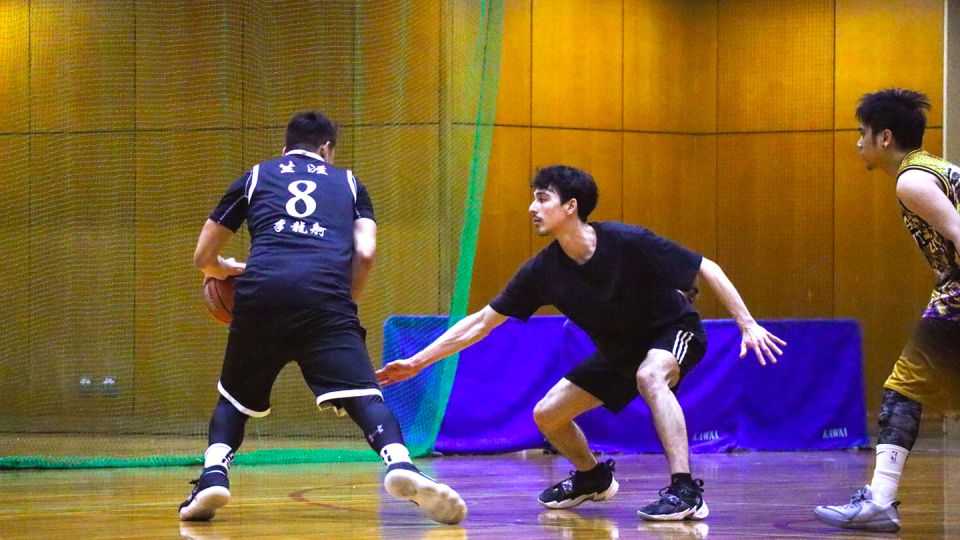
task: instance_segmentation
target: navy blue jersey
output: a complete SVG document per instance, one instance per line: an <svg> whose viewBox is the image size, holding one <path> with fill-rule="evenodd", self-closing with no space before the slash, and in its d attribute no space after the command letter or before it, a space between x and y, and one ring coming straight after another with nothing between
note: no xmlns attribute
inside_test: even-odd
<svg viewBox="0 0 960 540"><path fill-rule="evenodd" d="M252 308L288 308L307 309L356 316L356 306L351 296L354 220L361 218L374 219L372 203L365 187L347 170L332 166L315 153L295 149L281 157L258 164L233 183L209 218L236 232L245 220L251 236L251 248L245 271L237 280L235 313Z"/></svg>
<svg viewBox="0 0 960 540"><path fill-rule="evenodd" d="M505 288L489 305L500 314L526 320L541 306L553 305L588 334L598 348L613 360L637 354L636 347L650 340L662 329L672 325L685 324L699 328L699 315L688 300L679 291L692 287L702 261L701 256L644 228L616 222L590 222L598 237L595 252L587 262L581 265L567 256L556 240L522 266Z"/></svg>

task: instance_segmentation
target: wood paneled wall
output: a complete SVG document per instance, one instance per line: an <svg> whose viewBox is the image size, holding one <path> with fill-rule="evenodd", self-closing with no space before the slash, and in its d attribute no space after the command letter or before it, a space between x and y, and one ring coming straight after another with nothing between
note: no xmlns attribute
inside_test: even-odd
<svg viewBox="0 0 960 540"><path fill-rule="evenodd" d="M461 166L462 155L441 156L445 120L472 121L472 111L453 107L443 97L447 73L460 61L444 28L467 32L474 5L457 1L332 1L306 13L293 2L234 2L223 4L142 0L8 3L0 13L0 225L11 240L0 245L5 297L0 314L17 324L18 338L2 341L0 369L0 407L38 427L37 410L49 412L49 426L75 425L76 418L147 418L175 429L190 421L202 429L212 402L224 337L223 329L209 323L196 297L199 279L189 260L204 217L229 180L251 163L275 154L282 143L282 123L296 110L316 106L344 123L337 160L354 168L378 200L409 201L414 204L378 205L382 252L371 285L381 304L366 298L360 309L370 334L377 334L389 303L408 313L441 313L450 275L443 267L450 230L439 230L423 207L439 208L460 195L431 181ZM939 153L942 68L942 1L804 0L800 2L745 0L506 0L496 123L470 308L481 308L545 242L530 230L528 181L535 168L561 162L586 167L601 185L601 203L594 217L639 223L713 257L728 271L757 317L855 317L863 323L871 404L929 290L932 278L899 221L889 179L864 171L854 150L856 97L884 86L907 86L926 92L934 103L926 147ZM68 392L44 402L50 386L70 389L83 371L119 376L119 398L80 398ZM316 413L300 383L287 373L281 379L281 425L312 423ZM699 302L706 317L727 316L708 293ZM62 315L56 290L85 299ZM250 16L251 9L289 10L291 17ZM241 233L226 255L242 255L249 240ZM190 402L186 408L170 398L171 387ZM356 61L337 60L356 43ZM45 219L52 208L64 215L62 223ZM52 341L53 333L86 335ZM69 202L57 196L66 189L77 196Z"/></svg>
<svg viewBox="0 0 960 540"><path fill-rule="evenodd" d="M287 120L295 111L318 108L342 125L335 161L354 170L373 195L381 230L377 268L360 309L374 363L380 362L382 320L395 313L433 314L444 311L450 297L440 291L451 279L441 260L450 257L452 228L442 212L462 195L443 184L442 165L463 160L460 149L451 150L450 136L466 140L472 133L441 134L441 121L451 122L451 75L465 54L473 54L478 13L471 4L455 1L330 0L306 11L299 2L242 0L228 3L146 0L6 2L0 12L0 219L6 239L0 246L4 299L0 311L8 325L0 344L0 406L6 411L0 429L179 431L204 430L213 403L227 330L207 317L199 297L200 276L190 260L201 225L229 183L252 164L278 154ZM283 373L273 394L278 416L257 426L267 434L275 427L299 434L317 425L317 410L294 365ZM95 384L107 374L117 377L118 396L81 395L77 377L91 375ZM244 257L250 240L242 229L224 255ZM442 56L445 40L468 43Z"/></svg>
<svg viewBox="0 0 960 540"><path fill-rule="evenodd" d="M880 173L868 174L855 150L857 124L853 114L860 95L886 87L907 87L926 92L933 102L925 148L941 153L943 2L935 0L823 0L781 1L615 0L598 2L550 0L507 0L497 118L470 309L482 307L501 289L519 265L545 245L528 224L529 178L538 167L560 162L587 168L600 184L600 205L593 217L641 224L712 257L727 271L757 318L857 318L864 329L868 406L875 410L880 387L932 288L933 278L902 225L891 180ZM699 301L705 317L729 316L709 293ZM524 225L530 232L528 241L516 235Z"/></svg>

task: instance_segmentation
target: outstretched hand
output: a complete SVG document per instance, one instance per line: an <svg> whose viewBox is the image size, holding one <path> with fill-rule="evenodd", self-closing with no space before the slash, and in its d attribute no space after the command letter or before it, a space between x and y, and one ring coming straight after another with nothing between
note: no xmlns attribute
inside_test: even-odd
<svg viewBox="0 0 960 540"><path fill-rule="evenodd" d="M787 346L786 342L773 334L760 325L755 322L741 328L742 336L741 347L739 357L744 358L747 354L748 349L753 351L761 365L765 366L768 359L772 364L776 364L778 356L782 356L783 353L780 346Z"/></svg>
<svg viewBox="0 0 960 540"><path fill-rule="evenodd" d="M406 359L394 361L384 365L380 370L376 371L377 381L380 386L386 386L406 380L416 375L420 372L421 368L415 365L412 360Z"/></svg>

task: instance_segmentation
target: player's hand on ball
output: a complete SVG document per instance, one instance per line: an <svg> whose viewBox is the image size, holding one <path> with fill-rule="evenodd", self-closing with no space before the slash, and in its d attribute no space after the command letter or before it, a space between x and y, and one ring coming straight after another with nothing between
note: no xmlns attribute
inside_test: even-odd
<svg viewBox="0 0 960 540"><path fill-rule="evenodd" d="M418 374L421 368L416 366L411 359L405 359L403 360L396 360L385 365L381 369L376 372L378 383L382 386L387 386L410 378Z"/></svg>
<svg viewBox="0 0 960 540"><path fill-rule="evenodd" d="M782 356L783 353L780 346L787 346L786 342L768 331L763 327L755 322L741 328L742 335L741 348L739 357L744 358L749 350L753 351L761 365L766 365L767 358L771 363L776 364L778 356Z"/></svg>
<svg viewBox="0 0 960 540"><path fill-rule="evenodd" d="M242 273L245 269L246 263L236 261L235 258L231 258L223 259L222 265L229 275L238 275Z"/></svg>
<svg viewBox="0 0 960 540"><path fill-rule="evenodd" d="M244 272L246 263L236 261L233 257L225 259L221 257L218 260L219 263L216 269L205 271L207 275L220 280L224 280L229 277L239 275Z"/></svg>

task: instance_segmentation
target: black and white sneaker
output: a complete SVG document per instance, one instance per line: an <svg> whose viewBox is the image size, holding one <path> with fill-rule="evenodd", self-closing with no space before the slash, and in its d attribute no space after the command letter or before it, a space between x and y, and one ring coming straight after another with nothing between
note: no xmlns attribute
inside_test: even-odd
<svg viewBox="0 0 960 540"><path fill-rule="evenodd" d="M204 470L200 477L189 483L196 485L189 496L179 507L179 518L183 521L205 521L213 518L216 510L226 505L230 498L229 483L226 467L214 466Z"/></svg>
<svg viewBox="0 0 960 540"><path fill-rule="evenodd" d="M613 498L619 490L619 485L613 476L615 465L614 460L610 459L605 462L599 464L592 470L587 472L571 471L571 476L544 491L538 496L538 500L543 506L553 509L563 509L575 507L588 500L597 501L604 501Z"/></svg>
<svg viewBox="0 0 960 540"><path fill-rule="evenodd" d="M644 507L637 512L638 516L644 520L659 521L702 520L709 515L709 509L702 496L702 480L698 479L694 481L696 485L695 489L687 487L672 485L660 490L658 500Z"/></svg>
<svg viewBox="0 0 960 540"><path fill-rule="evenodd" d="M411 464L403 463L398 463L390 466L384 480L384 487L389 494L396 498L413 502L432 520L440 523L449 524L459 523L465 519L468 510L465 503L456 491L444 484L438 482L423 474Z"/></svg>

